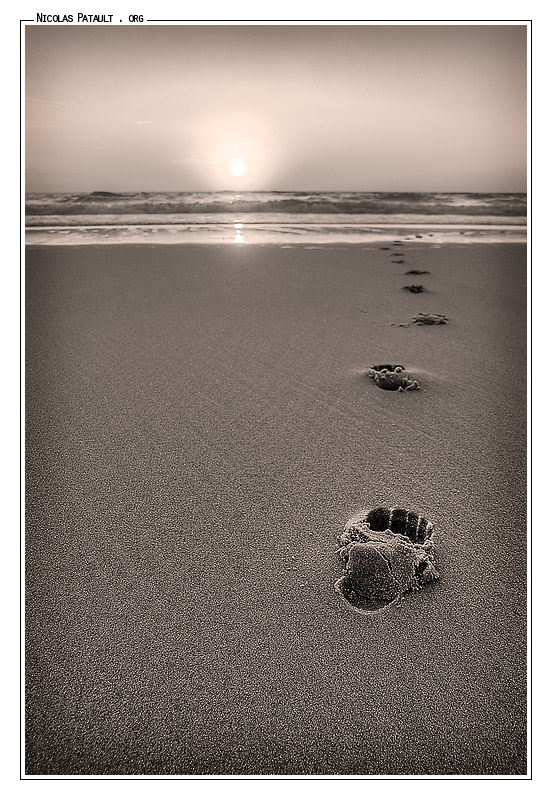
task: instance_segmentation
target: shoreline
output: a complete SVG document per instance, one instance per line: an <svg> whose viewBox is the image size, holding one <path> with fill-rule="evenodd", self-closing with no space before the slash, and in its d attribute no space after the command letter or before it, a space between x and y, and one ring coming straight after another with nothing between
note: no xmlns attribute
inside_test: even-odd
<svg viewBox="0 0 552 800"><path fill-rule="evenodd" d="M342 226L337 230L323 230L324 224L307 230L305 225L298 225L296 230L290 225L272 229L240 222L219 224L205 223L194 226L187 225L145 226L140 225L64 226L25 227L25 246L78 246L131 244L142 245L225 245L232 244L270 246L306 246L314 244L333 246L351 246L389 243L393 238L402 237L407 244L419 244L415 232L421 229L428 232L419 238L435 246L454 244L499 244L503 242L514 244L527 244L527 228L522 226L429 226L413 225L409 227L396 225L368 227Z"/></svg>

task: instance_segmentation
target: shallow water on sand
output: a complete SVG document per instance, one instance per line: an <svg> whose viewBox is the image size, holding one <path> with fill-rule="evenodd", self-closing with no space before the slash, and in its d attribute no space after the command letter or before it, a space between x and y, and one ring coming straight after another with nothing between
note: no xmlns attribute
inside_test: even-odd
<svg viewBox="0 0 552 800"><path fill-rule="evenodd" d="M50 224L43 218L38 226L37 220L30 220L25 232L26 245L67 245L140 243L171 244L200 243L269 244L290 245L296 243L327 245L338 243L376 243L399 237L406 241L423 239L434 244L457 243L497 243L506 242L525 243L527 234L527 226L520 221L513 224L495 221L484 224L475 221L450 223L421 221L415 222L391 222L365 223L334 220L330 222L297 222L291 223L247 221L194 222L157 224L137 222L128 224L108 222L103 219L94 223L87 219L85 224L81 221L61 225L58 217Z"/></svg>

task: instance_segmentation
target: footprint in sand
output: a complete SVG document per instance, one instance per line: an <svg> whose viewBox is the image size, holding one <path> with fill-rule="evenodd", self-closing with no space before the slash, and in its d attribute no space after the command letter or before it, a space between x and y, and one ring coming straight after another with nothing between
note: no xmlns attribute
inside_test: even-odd
<svg viewBox="0 0 552 800"><path fill-rule="evenodd" d="M393 260L392 263L400 264L404 264L405 262L405 260L404 259L401 259L397 260Z"/></svg>
<svg viewBox="0 0 552 800"><path fill-rule="evenodd" d="M419 382L413 378L411 374L405 371L404 365L383 364L374 366L367 371L367 375L373 378L377 386L381 389L389 391L400 391L398 392L417 390L419 387Z"/></svg>
<svg viewBox="0 0 552 800"><path fill-rule="evenodd" d="M434 525L418 513L399 508L378 507L374 509L360 512L348 521L340 538L339 556L344 563L344 575L335 583L335 588L359 613L373 613L397 601L407 592L420 589L424 585L439 578L435 562Z"/></svg>
<svg viewBox="0 0 552 800"><path fill-rule="evenodd" d="M412 319L412 323L420 325L443 325L448 323L448 319L445 315L435 314L419 313L414 317ZM396 325L399 327L409 327L411 323L408 322L398 323L391 322L386 324L393 326Z"/></svg>
<svg viewBox="0 0 552 800"><path fill-rule="evenodd" d="M447 316L436 314L418 313L412 320L415 324L426 325L439 325L446 324L448 320Z"/></svg>
<svg viewBox="0 0 552 800"><path fill-rule="evenodd" d="M414 275L431 274L429 271L425 270L418 270L414 269L408 271L403 274L407 275L412 274Z"/></svg>
<svg viewBox="0 0 552 800"><path fill-rule="evenodd" d="M409 285L403 287L402 286L403 290L407 290L411 292L412 293L422 293L426 291L423 285Z"/></svg>

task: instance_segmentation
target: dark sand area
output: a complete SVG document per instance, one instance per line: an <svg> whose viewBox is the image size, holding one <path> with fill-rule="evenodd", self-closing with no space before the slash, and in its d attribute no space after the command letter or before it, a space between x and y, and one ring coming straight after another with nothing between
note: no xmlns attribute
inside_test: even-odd
<svg viewBox="0 0 552 800"><path fill-rule="evenodd" d="M402 265L375 245L285 249L275 246L105 246L28 248L26 257L27 511L27 773L32 774L440 774L525 774L526 518L525 514L526 270L524 245L452 245L436 248L425 241L402 244ZM421 513L434 523L440 579L374 616L356 613L332 587L343 571L336 555L338 537L351 514L375 505L399 505ZM420 391L384 392L362 371L387 361L405 365L421 383ZM448 325L399 327L418 312L445 314ZM403 291L409 269L428 270L421 296Z"/></svg>

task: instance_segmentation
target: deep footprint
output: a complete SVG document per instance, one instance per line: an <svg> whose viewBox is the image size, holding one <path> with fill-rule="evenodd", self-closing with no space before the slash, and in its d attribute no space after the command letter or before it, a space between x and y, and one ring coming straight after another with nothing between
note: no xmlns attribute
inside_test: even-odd
<svg viewBox="0 0 552 800"><path fill-rule="evenodd" d="M403 273L406 275L410 274L417 275L427 274L431 274L429 271L425 270L419 270L413 269Z"/></svg>
<svg viewBox="0 0 552 800"><path fill-rule="evenodd" d="M345 565L344 574L335 584L335 589L356 609L362 613L374 612L398 600L407 592L419 590L422 586L439 578L435 563L434 530L433 524L417 513L405 509L380 507L361 512L347 522L343 533L339 538L340 543L339 554Z"/></svg>
<svg viewBox="0 0 552 800"><path fill-rule="evenodd" d="M419 382L413 378L408 372L405 372L405 368L401 365L386 364L374 366L367 371L368 375L373 378L377 386L381 389L389 391L397 391L401 392L415 390L419 389Z"/></svg>
<svg viewBox="0 0 552 800"><path fill-rule="evenodd" d="M370 369L379 372L384 370L391 371L395 371L396 369L403 370L406 368L401 365L383 364L381 365L375 365Z"/></svg>
<svg viewBox="0 0 552 800"><path fill-rule="evenodd" d="M403 287L404 290L408 290L412 293L422 293L426 291L423 285L409 285Z"/></svg>

